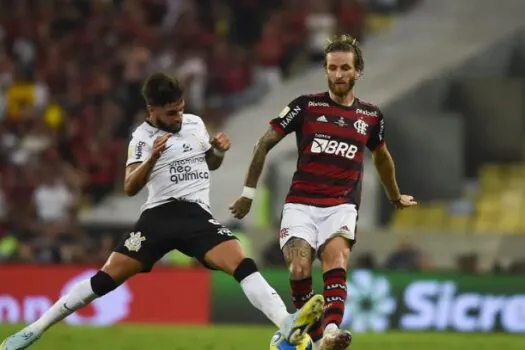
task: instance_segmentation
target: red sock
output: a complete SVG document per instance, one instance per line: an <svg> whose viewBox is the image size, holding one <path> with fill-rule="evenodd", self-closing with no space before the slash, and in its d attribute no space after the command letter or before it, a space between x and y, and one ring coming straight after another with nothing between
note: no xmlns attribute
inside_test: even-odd
<svg viewBox="0 0 525 350"><path fill-rule="evenodd" d="M292 291L292 298L294 305L296 309L300 309L314 294L312 283L312 278L310 277L305 279L299 280L291 280L290 283ZM311 327L309 334L313 341L316 341L322 337L322 324L321 319Z"/></svg>
<svg viewBox="0 0 525 350"><path fill-rule="evenodd" d="M342 321L344 313L347 294L346 285L346 269L338 268L325 272L323 276L324 282L324 287L325 309L323 323L323 328L327 326L328 324L333 323L339 326Z"/></svg>
<svg viewBox="0 0 525 350"><path fill-rule="evenodd" d="M311 338L313 342L315 342L321 339L323 335L323 320L322 318L313 324L308 333Z"/></svg>
<svg viewBox="0 0 525 350"><path fill-rule="evenodd" d="M295 307L298 309L302 308L304 305L314 294L312 283L312 279L313 278L309 277L301 280L290 280L290 282L292 293L292 299Z"/></svg>

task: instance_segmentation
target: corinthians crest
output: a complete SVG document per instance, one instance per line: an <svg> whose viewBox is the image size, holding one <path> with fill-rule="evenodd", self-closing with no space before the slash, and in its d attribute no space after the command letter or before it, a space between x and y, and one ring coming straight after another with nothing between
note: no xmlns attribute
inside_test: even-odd
<svg viewBox="0 0 525 350"><path fill-rule="evenodd" d="M130 232L130 237L126 240L124 244L126 248L130 251L134 251L137 252L141 249L142 243L142 242L146 240L146 238L141 235L141 232Z"/></svg>

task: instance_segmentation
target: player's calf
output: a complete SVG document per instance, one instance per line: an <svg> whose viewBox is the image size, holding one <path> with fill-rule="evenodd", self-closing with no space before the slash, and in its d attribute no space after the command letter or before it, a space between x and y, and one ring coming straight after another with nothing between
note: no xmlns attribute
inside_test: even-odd
<svg viewBox="0 0 525 350"><path fill-rule="evenodd" d="M273 289L259 272L255 262L249 258L245 258L234 271L233 276L239 283L245 294L254 307L263 312L277 327L281 328L281 327L289 315L289 314L283 301L274 289Z"/></svg>
<svg viewBox="0 0 525 350"><path fill-rule="evenodd" d="M291 279L290 284L292 292L292 298L295 308L299 310L314 296L314 292L312 284L312 276L304 279L299 280L295 280ZM313 324L312 324L308 331L308 333L314 343L322 338L322 318L320 318Z"/></svg>
<svg viewBox="0 0 525 350"><path fill-rule="evenodd" d="M233 275L240 284L245 294L252 304L255 307L264 313L280 330L285 337L292 343L299 341L315 321L320 318L323 309L324 301L323 296L313 296L300 310L293 314L289 313L283 301L276 291L271 287L258 270L254 261L249 258L245 258L234 271Z"/></svg>
<svg viewBox="0 0 525 350"><path fill-rule="evenodd" d="M98 271L95 275L88 280L81 281L77 284L64 296L60 299L38 320L31 326L37 332L43 332L53 325L62 320L74 312L87 305L97 298L101 297L117 288L118 284L106 272Z"/></svg>
<svg viewBox="0 0 525 350"><path fill-rule="evenodd" d="M346 283L346 270L339 268L337 269L329 270L323 274L324 284L324 295L326 304L323 322L323 328L327 331L329 327L334 326L338 328L341 323L343 318L347 294Z"/></svg>
<svg viewBox="0 0 525 350"><path fill-rule="evenodd" d="M303 279L297 280L291 279L290 283L292 294L292 300L294 305L297 310L303 307L305 303L309 301L314 294L313 286L312 277L308 277Z"/></svg>
<svg viewBox="0 0 525 350"><path fill-rule="evenodd" d="M306 240L299 238L293 237L283 246L283 253L285 261L290 273L290 283L292 294L292 299L296 309L300 309L314 294L312 283L311 270L312 261L313 257L312 248Z"/></svg>
<svg viewBox="0 0 525 350"><path fill-rule="evenodd" d="M325 271L323 275L324 285L325 308L322 326L323 331L322 336L322 340L317 342L316 346L323 350L336 350L345 349L351 344L351 337L350 332L338 330L343 318L347 296L346 281L347 276L346 270L349 260L351 246L351 242L344 237L336 236L329 240L323 247L321 251L321 257L323 270Z"/></svg>

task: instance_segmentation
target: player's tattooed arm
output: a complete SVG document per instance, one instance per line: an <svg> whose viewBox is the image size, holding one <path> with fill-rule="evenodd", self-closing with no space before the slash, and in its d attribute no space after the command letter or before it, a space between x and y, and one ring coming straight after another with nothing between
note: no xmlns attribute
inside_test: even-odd
<svg viewBox="0 0 525 350"><path fill-rule="evenodd" d="M306 260L311 263L313 259L313 249L306 240L299 238L292 238L283 246L283 254L285 261L286 265L289 267L293 261L302 260Z"/></svg>
<svg viewBox="0 0 525 350"><path fill-rule="evenodd" d="M284 137L271 127L258 141L255 146L252 159L245 179L245 187L242 194L229 208L231 212L236 219L242 219L249 213L254 195L254 193L250 194L249 189L254 192L263 169L267 153Z"/></svg>
<svg viewBox="0 0 525 350"><path fill-rule="evenodd" d="M395 165L392 157L386 145L384 145L373 152L373 161L386 192L390 200L394 201L398 200L401 196L400 190L396 180Z"/></svg>
<svg viewBox="0 0 525 350"><path fill-rule="evenodd" d="M264 166L266 158L266 156L270 150L282 140L284 136L280 134L274 129L271 126L267 131L258 141L255 146L252 158L245 181L245 186L253 188L256 188Z"/></svg>

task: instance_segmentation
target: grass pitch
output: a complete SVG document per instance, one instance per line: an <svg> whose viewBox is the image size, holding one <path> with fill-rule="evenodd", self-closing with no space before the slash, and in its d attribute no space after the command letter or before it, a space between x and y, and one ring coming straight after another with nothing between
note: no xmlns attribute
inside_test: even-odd
<svg viewBox="0 0 525 350"><path fill-rule="evenodd" d="M268 350L271 337L276 329L270 327L244 326L173 327L160 327L135 325L117 326L107 328L71 327L60 325L50 330L34 345L29 349L40 350L131 350L148 349L161 350L165 349L176 350ZM525 335L511 335L498 333L490 334L425 333L408 333L393 332L380 334L355 334L352 350L488 350L525 350ZM0 339L21 328L0 323Z"/></svg>

